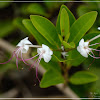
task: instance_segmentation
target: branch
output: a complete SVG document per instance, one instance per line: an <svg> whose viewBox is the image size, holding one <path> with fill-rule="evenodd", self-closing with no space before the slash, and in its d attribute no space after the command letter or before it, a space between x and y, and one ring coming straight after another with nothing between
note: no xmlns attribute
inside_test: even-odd
<svg viewBox="0 0 100 100"><path fill-rule="evenodd" d="M59 84L55 86L60 90L60 91L64 93L65 96L69 98L73 98L72 100L74 100L74 98L76 98L79 100L80 100L78 96L72 91L70 87L66 86L65 88L64 84ZM2 39L0 39L0 47L11 53L15 50L15 46L12 45L6 41ZM38 71L42 76L45 72L45 71L41 65L40 64ZM29 60L28 62L29 64L33 64L33 60ZM29 55L27 55L23 57L30 58ZM36 66L36 64L33 65ZM20 56L20 55L19 54L19 56Z"/></svg>

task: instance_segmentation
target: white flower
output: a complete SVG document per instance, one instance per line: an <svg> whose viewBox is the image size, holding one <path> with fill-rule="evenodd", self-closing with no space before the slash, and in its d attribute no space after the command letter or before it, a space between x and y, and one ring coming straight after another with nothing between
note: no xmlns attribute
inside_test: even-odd
<svg viewBox="0 0 100 100"><path fill-rule="evenodd" d="M47 46L43 44L42 43L42 48L39 48L38 47L37 52L39 55L39 59L43 58L45 62L49 63L48 62L50 61L53 54L53 51Z"/></svg>
<svg viewBox="0 0 100 100"><path fill-rule="evenodd" d="M88 53L90 52L91 48L88 47L89 43L90 42L84 42L84 39L81 39L79 43L79 46L77 48L78 51L82 56L87 57L88 57Z"/></svg>
<svg viewBox="0 0 100 100"><path fill-rule="evenodd" d="M90 42L100 37L100 35L98 35L96 36L95 37L91 39L86 42L84 42L84 39L81 39L79 43L79 46L77 47L77 51L83 56L87 58L88 56L89 55L94 58L99 59L100 59L100 57L95 57L94 53L91 51L100 51L100 50L94 49L89 47L95 45L100 44L100 43L97 43L89 45ZM92 54L92 55L91 56L91 54Z"/></svg>
<svg viewBox="0 0 100 100"><path fill-rule="evenodd" d="M26 37L26 38L20 41L17 45L19 47L21 47L21 52L23 53L27 53L28 50L30 45L32 45L32 44L28 39L28 37Z"/></svg>

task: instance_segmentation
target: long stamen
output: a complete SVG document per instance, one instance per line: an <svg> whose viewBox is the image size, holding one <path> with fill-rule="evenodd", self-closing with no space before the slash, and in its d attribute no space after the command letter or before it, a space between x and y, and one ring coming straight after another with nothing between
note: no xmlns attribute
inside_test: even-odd
<svg viewBox="0 0 100 100"><path fill-rule="evenodd" d="M24 59L24 61L27 61L32 59L39 55L39 54L36 55L28 59ZM15 53L16 58L21 61L23 60L21 59L16 56L16 55Z"/></svg>
<svg viewBox="0 0 100 100"><path fill-rule="evenodd" d="M14 51L10 59L7 61L3 63L0 63L1 64L5 64L11 61L14 56Z"/></svg>
<svg viewBox="0 0 100 100"><path fill-rule="evenodd" d="M91 54L88 53L90 56L96 59L100 59L100 57L96 57L91 55Z"/></svg>
<svg viewBox="0 0 100 100"><path fill-rule="evenodd" d="M94 63L95 59L94 57L94 59L90 65L89 64L88 71L90 67L93 63ZM90 51L93 55L95 57L94 53L91 51Z"/></svg>
<svg viewBox="0 0 100 100"><path fill-rule="evenodd" d="M90 42L100 37L100 34L96 36L88 41L89 42Z"/></svg>
<svg viewBox="0 0 100 100"><path fill-rule="evenodd" d="M38 61L36 68L36 77L40 83L40 81L38 77L38 70L39 64L41 60L41 57Z"/></svg>
<svg viewBox="0 0 100 100"><path fill-rule="evenodd" d="M38 60L39 58L40 60L40 56L41 57L43 53L42 53L37 60L34 61L34 62L29 69L30 70ZM39 55L38 53L37 55Z"/></svg>
<svg viewBox="0 0 100 100"><path fill-rule="evenodd" d="M7 61L3 63L0 63L1 64L5 64L11 61L14 56L16 50L17 50L18 52L19 48L15 48L17 49L13 52L11 58Z"/></svg>
<svg viewBox="0 0 100 100"><path fill-rule="evenodd" d="M21 49L21 48L15 52L17 52L17 58L19 54L19 53ZM16 64L18 70L18 59L16 59Z"/></svg>
<svg viewBox="0 0 100 100"><path fill-rule="evenodd" d="M100 43L97 43L89 45L90 46L97 45L95 44L100 44Z"/></svg>
<svg viewBox="0 0 100 100"><path fill-rule="evenodd" d="M29 66L31 64L27 64L23 58L22 54L22 50L21 53L21 58L24 63Z"/></svg>
<svg viewBox="0 0 100 100"><path fill-rule="evenodd" d="M94 49L91 50L99 51L100 51L100 50Z"/></svg>
<svg viewBox="0 0 100 100"><path fill-rule="evenodd" d="M39 59L35 60L34 62L29 69L30 70L38 60Z"/></svg>

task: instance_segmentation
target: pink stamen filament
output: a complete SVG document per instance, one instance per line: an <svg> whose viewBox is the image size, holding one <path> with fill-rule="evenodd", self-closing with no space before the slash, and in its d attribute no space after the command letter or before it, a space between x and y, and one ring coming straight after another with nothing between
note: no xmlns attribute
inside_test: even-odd
<svg viewBox="0 0 100 100"><path fill-rule="evenodd" d="M89 70L90 66L94 63L95 59L94 57L94 59L90 65L89 66L88 68ZM95 57L94 53L91 51L90 51L93 55Z"/></svg>
<svg viewBox="0 0 100 100"><path fill-rule="evenodd" d="M39 54L36 55L28 59L24 59L24 61L27 61L32 59L38 56ZM18 58L15 53L16 58L21 61L23 60L19 58Z"/></svg>
<svg viewBox="0 0 100 100"><path fill-rule="evenodd" d="M95 44L100 44L100 43L97 43L89 45L90 46L97 45Z"/></svg>
<svg viewBox="0 0 100 100"><path fill-rule="evenodd" d="M41 57L43 53L41 54L40 55L38 59L36 59L29 69L30 70L38 60L39 59L40 59L40 57ZM38 53L35 57L39 55Z"/></svg>
<svg viewBox="0 0 100 100"><path fill-rule="evenodd" d="M11 58L7 61L3 63L0 63L1 64L5 64L11 61L14 56L16 49L12 54ZM19 49L21 48L17 48L17 52Z"/></svg>
<svg viewBox="0 0 100 100"><path fill-rule="evenodd" d="M17 54L17 58L20 52L21 48L20 48L16 51ZM16 64L18 70L18 59L16 59Z"/></svg>
<svg viewBox="0 0 100 100"><path fill-rule="evenodd" d="M94 49L91 50L99 51L100 51L100 50Z"/></svg>
<svg viewBox="0 0 100 100"><path fill-rule="evenodd" d="M39 64L41 60L41 58L39 58L36 68L36 77L40 83L40 81L38 77L38 70Z"/></svg>
<svg viewBox="0 0 100 100"><path fill-rule="evenodd" d="M29 66L31 64L27 64L23 58L22 54L22 50L21 53L21 58L24 63Z"/></svg>
<svg viewBox="0 0 100 100"><path fill-rule="evenodd" d="M88 53L91 57L92 57L96 59L100 59L100 57L95 57L94 55L92 56L92 55Z"/></svg>

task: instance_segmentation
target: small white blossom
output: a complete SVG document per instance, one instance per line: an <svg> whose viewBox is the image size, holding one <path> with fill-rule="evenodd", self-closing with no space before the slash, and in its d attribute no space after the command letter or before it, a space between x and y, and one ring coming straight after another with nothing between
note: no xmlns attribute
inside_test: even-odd
<svg viewBox="0 0 100 100"><path fill-rule="evenodd" d="M79 46L77 48L78 52L83 56L87 58L88 56L89 51L90 53L91 48L88 47L89 43L90 42L84 42L84 39L81 39L79 43Z"/></svg>
<svg viewBox="0 0 100 100"><path fill-rule="evenodd" d="M37 52L39 55L39 59L43 58L45 62L49 63L48 62L50 61L53 54L53 51L47 46L43 44L42 43L42 48L39 48L38 47Z"/></svg>
<svg viewBox="0 0 100 100"><path fill-rule="evenodd" d="M21 40L17 45L19 47L21 47L21 52L23 53L27 53L28 50L30 45L32 45L32 44L28 39L28 37L26 37L26 38Z"/></svg>
<svg viewBox="0 0 100 100"><path fill-rule="evenodd" d="M90 47L97 44L100 44L100 43L97 43L89 45L90 42L100 37L100 35L99 35L95 36L95 37L91 39L86 42L84 42L84 39L81 39L79 43L79 46L77 47L77 51L83 56L87 58L88 56L89 55L94 58L99 59L100 57L95 57L94 53L91 51L100 51L100 50L95 49L91 48ZM91 54L92 54L92 55L91 56Z"/></svg>

